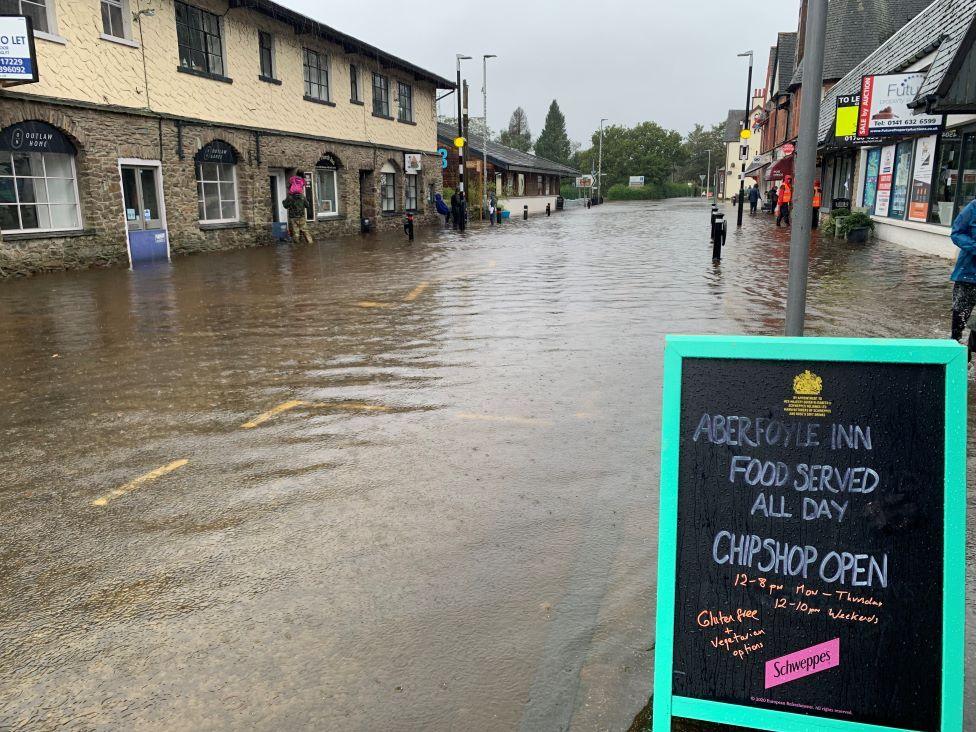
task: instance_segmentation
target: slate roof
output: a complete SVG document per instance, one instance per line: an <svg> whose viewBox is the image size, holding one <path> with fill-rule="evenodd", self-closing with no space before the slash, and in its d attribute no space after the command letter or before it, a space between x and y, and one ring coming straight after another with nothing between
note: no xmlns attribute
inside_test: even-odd
<svg viewBox="0 0 976 732"><path fill-rule="evenodd" d="M576 177L580 172L568 166L508 147L496 142L489 140L487 146L488 160L498 167L508 170L557 175L565 177ZM452 144L457 135L457 129L454 125L438 122L438 140ZM484 153L481 139L469 139L465 148L468 153L476 158L482 157Z"/></svg>
<svg viewBox="0 0 976 732"><path fill-rule="evenodd" d="M957 55L968 53L969 48L964 47L964 40L976 17L975 2L970 1L958 3L967 7L955 11L955 18L950 20L952 26L943 29L945 37L923 83L916 100L911 106L919 106L923 105L927 97L935 94L945 80Z"/></svg>
<svg viewBox="0 0 976 732"><path fill-rule="evenodd" d="M730 109L725 123L724 132L724 142L729 143L733 143L739 141L742 122L746 114L745 110Z"/></svg>
<svg viewBox="0 0 976 732"><path fill-rule="evenodd" d="M357 53L380 62L385 67L396 68L412 75L418 80L430 82L442 89L456 89L456 83L360 40L293 10L279 3L268 0L229 0L229 8L242 8L252 10L292 26L296 34L308 34L323 38L343 47L346 53Z"/></svg>
<svg viewBox="0 0 976 732"><path fill-rule="evenodd" d="M823 81L835 81L842 78L861 61L876 50L894 34L931 4L932 0L829 0L825 37L824 70ZM802 59L794 72L791 82L792 88L802 83Z"/></svg>
<svg viewBox="0 0 976 732"><path fill-rule="evenodd" d="M882 74L900 71L937 49L940 49L922 87L922 94L930 85L930 78L937 87L937 81L944 77L949 61L948 57L954 56L964 35L976 16L976 0L936 0L911 22L904 26L874 52L855 67L831 88L823 98L819 122L819 138L822 143L827 139L833 124L836 96L859 93L862 76L870 74Z"/></svg>
<svg viewBox="0 0 976 732"><path fill-rule="evenodd" d="M788 33L779 33L777 39L777 73L775 81L775 94L786 94L789 90L796 63L796 50L798 34L794 32Z"/></svg>

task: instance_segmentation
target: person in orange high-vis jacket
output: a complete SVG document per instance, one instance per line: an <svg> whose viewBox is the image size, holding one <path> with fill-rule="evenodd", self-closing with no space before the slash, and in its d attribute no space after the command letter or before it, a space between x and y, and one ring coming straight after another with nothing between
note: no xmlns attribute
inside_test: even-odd
<svg viewBox="0 0 976 732"><path fill-rule="evenodd" d="M822 192L820 182L816 181L814 184L813 202L812 204L813 210L812 229L818 229L819 225L819 211L822 204Z"/></svg>
<svg viewBox="0 0 976 732"><path fill-rule="evenodd" d="M778 212L776 222L777 227L781 226L781 222L785 220L787 227L791 225L790 211L792 196L792 178L788 175L779 189L778 198Z"/></svg>

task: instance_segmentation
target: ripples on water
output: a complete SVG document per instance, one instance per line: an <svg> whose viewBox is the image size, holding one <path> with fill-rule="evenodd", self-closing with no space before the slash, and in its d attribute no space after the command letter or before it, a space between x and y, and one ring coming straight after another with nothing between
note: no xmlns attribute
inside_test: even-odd
<svg viewBox="0 0 976 732"><path fill-rule="evenodd" d="M730 236L721 268L711 266L706 205L680 202L602 206L482 231L422 233L416 242L352 239L296 249L281 247L179 259L169 267L49 275L0 285L0 390L3 400L0 508L5 518L0 560L0 727L28 728L497 729L625 728L646 701L650 688L662 337L669 332L777 334L782 327L789 235L762 216ZM828 240L812 247L809 331L813 334L941 337L947 324L949 263L882 244L858 246ZM96 509L90 501L148 471L183 457L188 466ZM246 431L241 424L290 399L304 403Z"/></svg>

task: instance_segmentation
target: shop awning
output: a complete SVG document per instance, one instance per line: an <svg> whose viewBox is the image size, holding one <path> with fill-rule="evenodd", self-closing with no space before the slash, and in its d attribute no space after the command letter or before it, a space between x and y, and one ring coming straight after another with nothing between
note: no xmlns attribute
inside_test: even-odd
<svg viewBox="0 0 976 732"><path fill-rule="evenodd" d="M771 164L771 161L763 156L758 156L753 161L746 169L744 175L748 177L757 172L767 167Z"/></svg>
<svg viewBox="0 0 976 732"><path fill-rule="evenodd" d="M773 163L766 177L766 181L778 181L782 180L787 176L793 176L794 172L794 155L790 155Z"/></svg>

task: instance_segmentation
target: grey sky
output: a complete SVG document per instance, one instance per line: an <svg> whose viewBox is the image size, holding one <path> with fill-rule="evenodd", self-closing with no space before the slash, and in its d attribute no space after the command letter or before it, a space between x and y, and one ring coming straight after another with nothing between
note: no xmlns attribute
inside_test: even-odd
<svg viewBox="0 0 976 732"><path fill-rule="evenodd" d="M494 53L500 57L488 61L488 119L494 131L506 125L515 106L525 107L534 137L541 131L550 101L555 98L566 116L569 137L583 143L598 126L600 116L627 126L650 119L684 134L697 122L712 124L724 120L728 109L745 104L747 61L735 55L750 48L757 53L753 87L763 86L769 47L775 43L777 31L795 31L800 0L762 0L745 4L726 0L559 0L495 0L490 3L412 3L401 0L370 0L326 4L318 0L278 0L296 10L448 78L455 79L455 52L476 57L461 67L471 89L471 116L481 116L481 54ZM442 113L451 114L452 97L442 105Z"/></svg>

